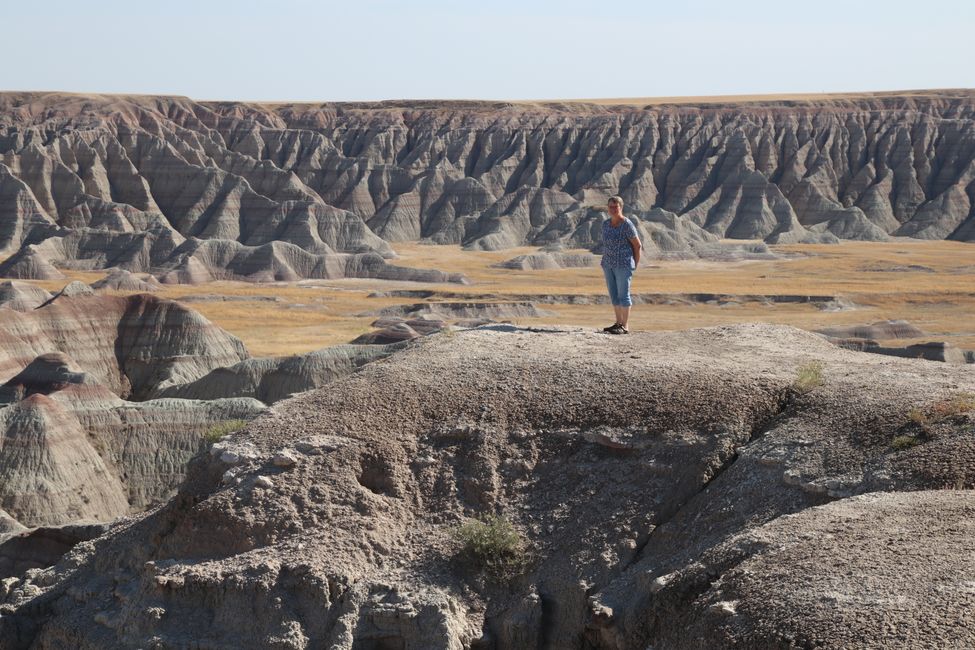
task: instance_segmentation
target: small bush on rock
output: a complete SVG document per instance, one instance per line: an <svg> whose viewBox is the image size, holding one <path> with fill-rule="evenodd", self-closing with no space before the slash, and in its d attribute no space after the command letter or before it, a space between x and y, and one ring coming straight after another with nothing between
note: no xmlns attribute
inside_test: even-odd
<svg viewBox="0 0 975 650"><path fill-rule="evenodd" d="M462 545L460 553L462 559L473 568L496 580L511 578L523 572L527 564L527 542L507 518L495 515L489 515L480 519L471 521L455 528L454 536Z"/></svg>
<svg viewBox="0 0 975 650"><path fill-rule="evenodd" d="M793 383L793 387L799 394L805 394L824 384L823 376L824 364L819 361L812 361L804 364L797 369L796 378Z"/></svg>
<svg viewBox="0 0 975 650"><path fill-rule="evenodd" d="M203 437L206 442L211 445L219 441L228 435L241 429L246 425L246 421L237 419L238 420L228 420L219 422L214 424L204 432Z"/></svg>

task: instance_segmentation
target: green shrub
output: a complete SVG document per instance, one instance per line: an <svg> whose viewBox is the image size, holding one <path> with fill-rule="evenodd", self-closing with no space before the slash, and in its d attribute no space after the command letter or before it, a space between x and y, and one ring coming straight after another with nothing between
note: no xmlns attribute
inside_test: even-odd
<svg viewBox="0 0 975 650"><path fill-rule="evenodd" d="M494 515L488 515L482 518L470 521L456 528L453 537L462 544L460 555L470 566L496 580L514 577L524 571L527 564L527 544L524 538L505 517Z"/></svg>
<svg viewBox="0 0 975 650"><path fill-rule="evenodd" d="M245 420L236 419L218 422L213 424L204 432L203 437L206 442L211 445L219 441L225 437L243 428L247 424Z"/></svg>
<svg viewBox="0 0 975 650"><path fill-rule="evenodd" d="M800 366L796 372L796 377L793 383L793 388L801 394L805 394L824 384L823 376L824 364L819 361L810 361Z"/></svg>
<svg viewBox="0 0 975 650"><path fill-rule="evenodd" d="M919 444L919 441L916 437L907 435L899 435L894 438L891 443L891 447L895 450L900 450L907 449Z"/></svg>

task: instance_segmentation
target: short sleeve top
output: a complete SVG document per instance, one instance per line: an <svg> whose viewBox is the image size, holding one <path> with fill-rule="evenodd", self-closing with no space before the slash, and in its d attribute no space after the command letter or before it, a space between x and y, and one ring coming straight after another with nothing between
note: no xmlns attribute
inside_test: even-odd
<svg viewBox="0 0 975 650"><path fill-rule="evenodd" d="M634 268L633 250L629 240L638 236L636 226L625 216L619 226L613 227L610 219L606 219L602 225L603 253L601 263L602 268Z"/></svg>

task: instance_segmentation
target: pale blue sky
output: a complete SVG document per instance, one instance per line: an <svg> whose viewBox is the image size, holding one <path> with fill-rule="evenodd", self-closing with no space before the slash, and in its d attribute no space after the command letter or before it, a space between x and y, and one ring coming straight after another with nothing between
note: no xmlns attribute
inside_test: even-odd
<svg viewBox="0 0 975 650"><path fill-rule="evenodd" d="M669 96L975 87L975 3L970 0L877 1L693 0L682 2L595 0L464 2L446 0L317 2L310 0L170 0L166 2L53 0L35 3L3 1L0 90L55 90L81 92L175 94L201 99L274 100L360 100L434 98L521 99Z"/></svg>

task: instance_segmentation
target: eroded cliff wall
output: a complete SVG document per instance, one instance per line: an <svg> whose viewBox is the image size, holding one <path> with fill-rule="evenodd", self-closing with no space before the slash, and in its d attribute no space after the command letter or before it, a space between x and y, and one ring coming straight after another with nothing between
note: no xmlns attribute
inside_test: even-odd
<svg viewBox="0 0 975 650"><path fill-rule="evenodd" d="M469 102L391 102L371 104L259 104L196 101L175 97L0 93L0 254L42 258L63 266L162 271L177 281L217 274L263 279L393 274L381 260L391 254L388 242L423 239L485 249L558 242L578 246L593 246L606 197L619 193L640 222L734 238L760 238L772 242L884 239L890 235L975 241L972 201L975 172L975 92L934 91L803 102L768 101L734 105L614 106Z"/></svg>

